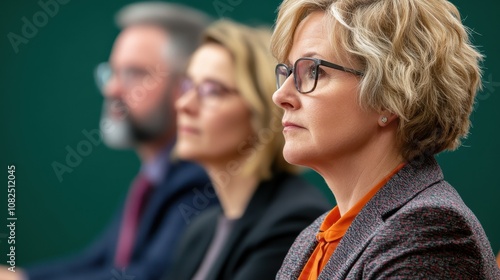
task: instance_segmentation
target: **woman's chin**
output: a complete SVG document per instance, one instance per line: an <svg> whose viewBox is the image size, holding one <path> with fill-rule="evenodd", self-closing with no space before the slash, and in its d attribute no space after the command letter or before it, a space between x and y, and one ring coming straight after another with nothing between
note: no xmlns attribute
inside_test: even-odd
<svg viewBox="0 0 500 280"><path fill-rule="evenodd" d="M191 148L181 144L182 145L177 145L176 149L176 153L177 157L183 160L192 161L196 161L198 153Z"/></svg>
<svg viewBox="0 0 500 280"><path fill-rule="evenodd" d="M307 161L307 157L305 157L305 153L297 149L288 148L285 146L283 153L284 159L289 163L295 165L299 165L304 166Z"/></svg>

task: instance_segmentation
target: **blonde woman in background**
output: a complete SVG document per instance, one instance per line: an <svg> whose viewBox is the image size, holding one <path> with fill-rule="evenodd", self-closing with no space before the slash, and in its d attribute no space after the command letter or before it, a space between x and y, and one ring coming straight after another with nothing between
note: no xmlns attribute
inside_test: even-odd
<svg viewBox="0 0 500 280"><path fill-rule="evenodd" d="M272 94L275 88L273 69L275 62L269 51L270 31L248 27L229 21L219 21L207 29L203 43L195 52L189 64L183 86L183 95L176 103L178 118L178 139L176 150L180 158L197 162L206 169L214 185L221 207L200 216L188 229L178 249L175 262L168 278L177 280L190 279L225 279L238 280L273 279L296 236L319 215L331 207L317 189L307 184L295 174L297 170L283 159L282 152L284 142L280 125L282 114L272 103Z"/></svg>
<svg viewBox="0 0 500 280"><path fill-rule="evenodd" d="M468 132L475 94L480 87L481 73L479 63L482 57L470 42L457 10L450 2L443 0L286 0L281 4L272 43L273 53L280 63L276 68L278 88L273 97L274 102L284 110L283 131L285 137L284 158L291 163L310 167L322 175L336 198L337 206L319 218L298 237L286 258L276 279L500 279L500 275L490 244L480 223L452 186L446 182L434 155L442 151L456 149Z"/></svg>

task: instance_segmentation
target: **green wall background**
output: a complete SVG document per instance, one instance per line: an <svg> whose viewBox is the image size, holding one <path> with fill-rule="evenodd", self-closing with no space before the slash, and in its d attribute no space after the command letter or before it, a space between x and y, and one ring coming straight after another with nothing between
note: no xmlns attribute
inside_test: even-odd
<svg viewBox="0 0 500 280"><path fill-rule="evenodd" d="M7 165L16 164L16 265L23 266L37 261L67 254L83 248L102 230L125 196L126 191L139 166L138 160L133 152L109 150L104 144L91 145L91 150L70 173L65 173L60 182L51 167L54 161L65 164L68 148L76 150L88 139L82 132L97 129L102 99L94 84L92 73L96 64L107 59L114 39L118 32L112 18L115 12L124 5L133 1L61 0L58 11L44 21L38 1L3 1L0 5L0 115L1 122L0 186L0 264L6 264L7 244ZM500 149L498 142L500 134L500 64L498 32L500 23L497 13L500 9L499 2L491 0L468 1L454 0L461 12L465 23L471 28L475 43L486 56L484 67L485 89L478 96L476 109L472 116L473 127L470 136L457 152L441 154L437 160L442 164L447 180L458 190L469 207L475 212L485 229L495 252L500 251L500 182L498 178ZM280 0L214 0L206 1L186 0L181 2L201 9L217 18L221 16L232 18L247 23L273 23ZM40 26L25 43L19 45L17 54L8 39L10 31L21 36L24 17L33 23L33 15ZM305 177L324 187L322 179L310 171ZM230 8L223 13L217 12L215 4L225 3Z"/></svg>

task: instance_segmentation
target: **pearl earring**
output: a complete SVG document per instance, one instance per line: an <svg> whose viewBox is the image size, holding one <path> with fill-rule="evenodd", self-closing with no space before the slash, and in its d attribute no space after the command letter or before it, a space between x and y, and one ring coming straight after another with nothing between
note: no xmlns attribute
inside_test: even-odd
<svg viewBox="0 0 500 280"><path fill-rule="evenodd" d="M386 122L387 124L388 118L386 116L382 116L381 118L381 122L385 124Z"/></svg>

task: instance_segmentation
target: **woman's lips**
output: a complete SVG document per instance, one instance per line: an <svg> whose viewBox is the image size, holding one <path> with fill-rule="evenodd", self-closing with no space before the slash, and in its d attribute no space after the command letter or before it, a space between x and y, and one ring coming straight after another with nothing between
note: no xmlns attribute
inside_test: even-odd
<svg viewBox="0 0 500 280"><path fill-rule="evenodd" d="M182 134L199 134L200 132L200 130L194 127L190 126L179 126L178 128L178 132Z"/></svg>
<svg viewBox="0 0 500 280"><path fill-rule="evenodd" d="M288 121L284 121L282 124L284 128L283 127L283 132L288 131L296 130L299 129L303 129L304 127L295 123Z"/></svg>

